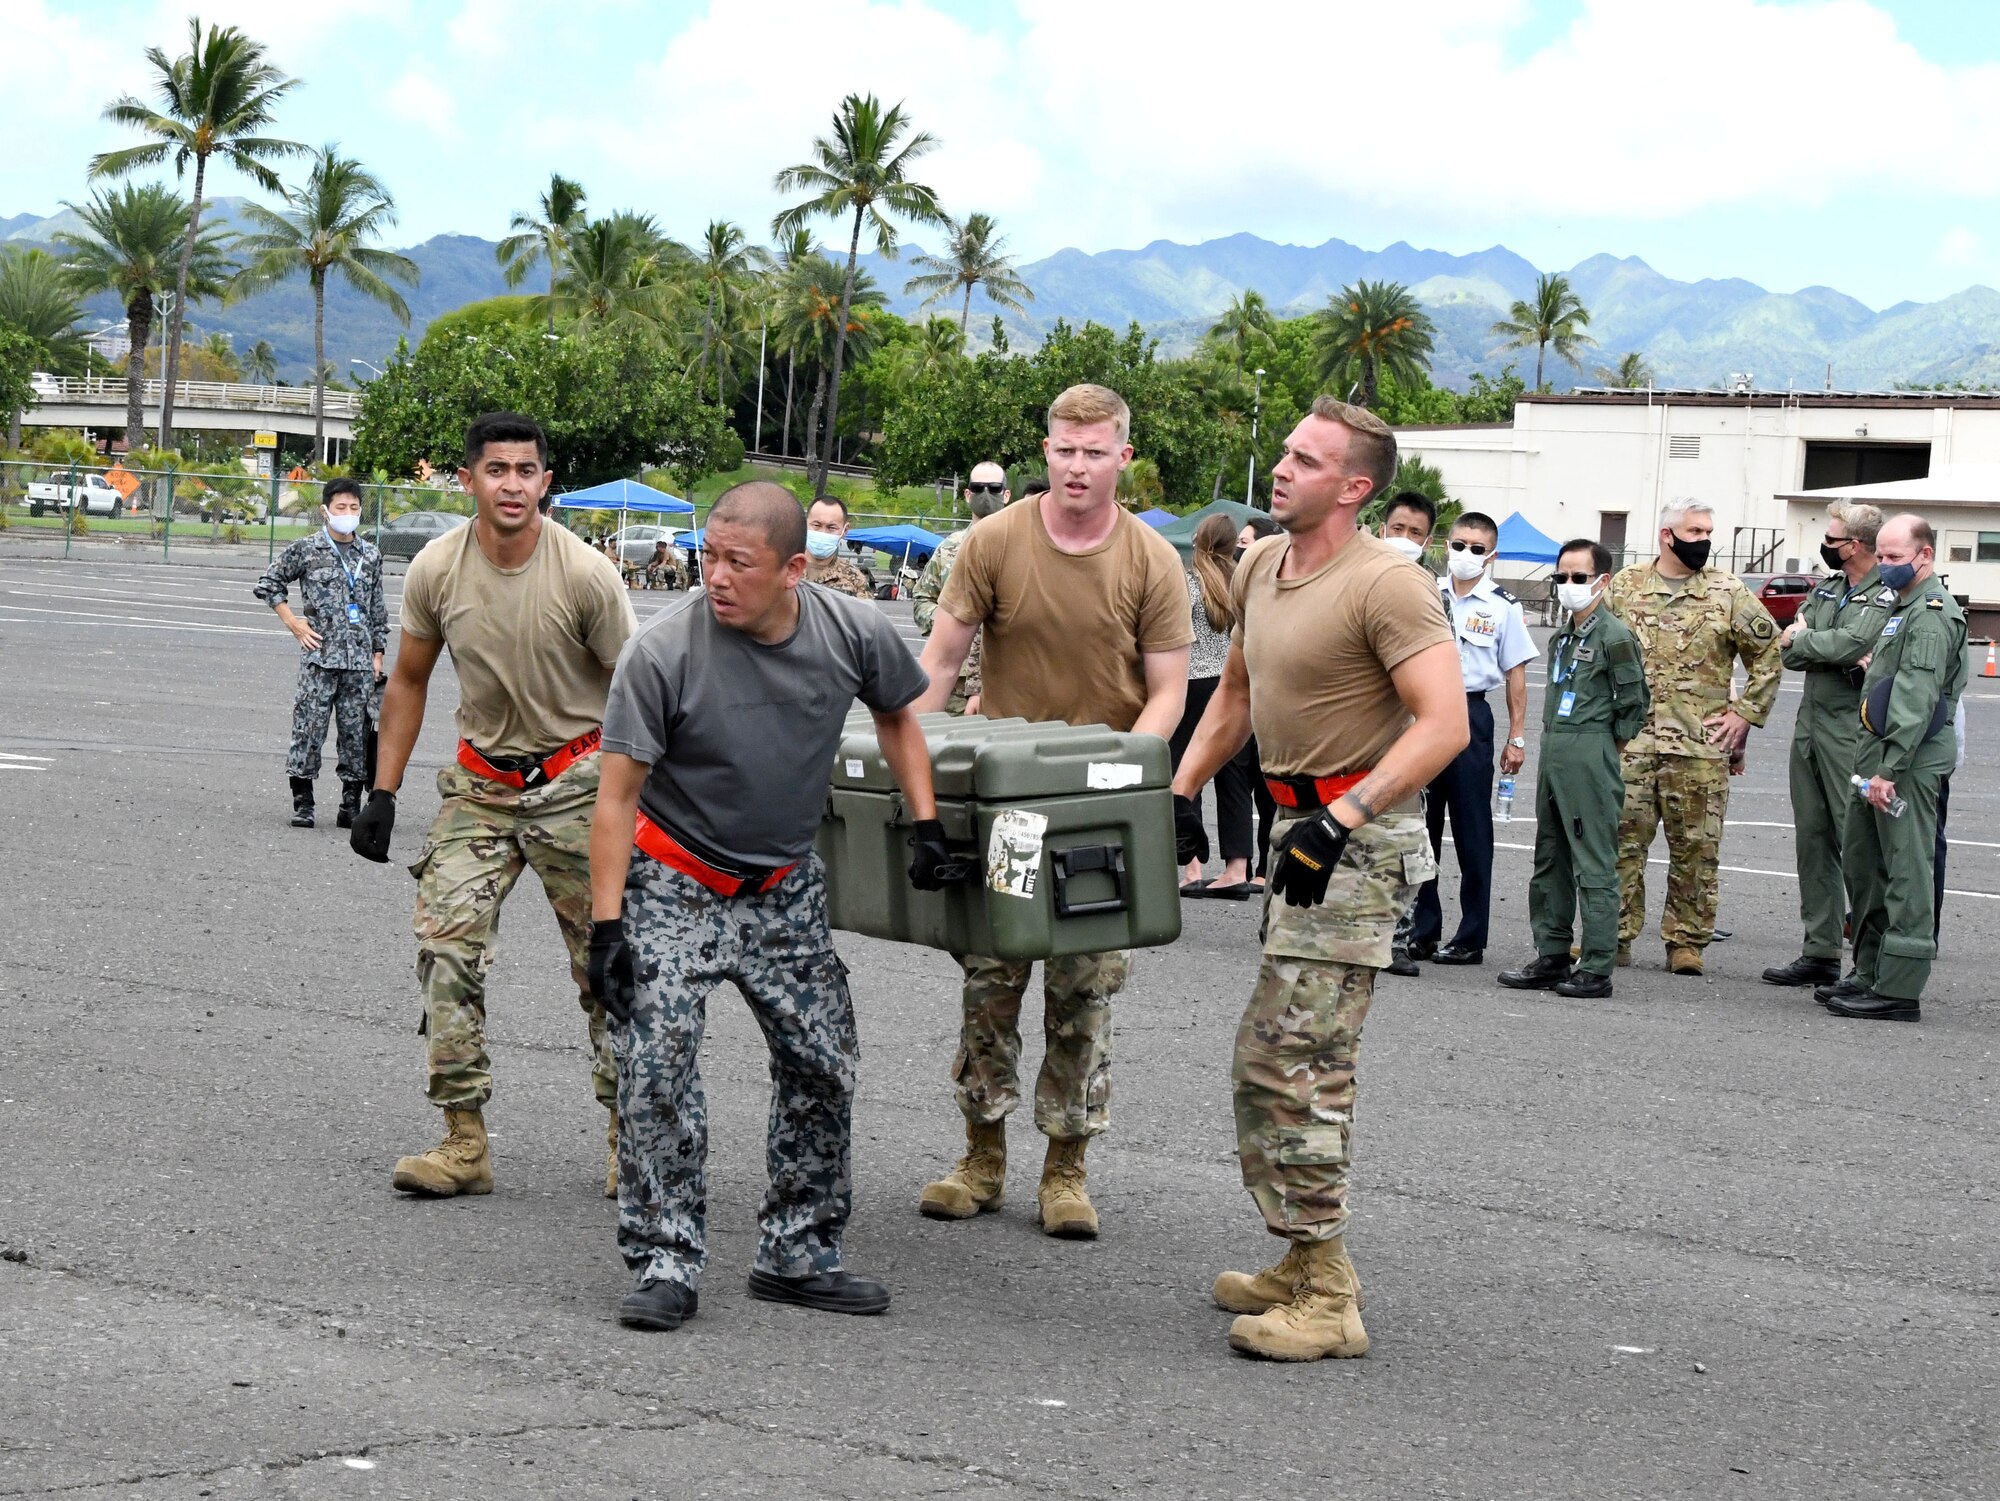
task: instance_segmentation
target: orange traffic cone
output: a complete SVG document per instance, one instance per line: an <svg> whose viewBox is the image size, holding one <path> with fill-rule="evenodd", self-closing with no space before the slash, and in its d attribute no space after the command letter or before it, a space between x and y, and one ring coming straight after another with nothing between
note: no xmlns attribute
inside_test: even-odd
<svg viewBox="0 0 2000 1501"><path fill-rule="evenodd" d="M1986 678L1993 678L2000 677L2000 665L1996 665L1996 644L1990 640L1988 655L1984 669L1981 675Z"/></svg>

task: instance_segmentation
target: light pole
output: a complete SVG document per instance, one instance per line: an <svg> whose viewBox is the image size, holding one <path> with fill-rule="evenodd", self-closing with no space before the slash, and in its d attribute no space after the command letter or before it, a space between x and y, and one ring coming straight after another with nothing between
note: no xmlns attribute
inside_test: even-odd
<svg viewBox="0 0 2000 1501"><path fill-rule="evenodd" d="M385 373L383 369L363 359L350 357L348 363L351 365L360 366L370 371L378 378L383 377Z"/></svg>
<svg viewBox="0 0 2000 1501"><path fill-rule="evenodd" d="M1256 382L1253 403L1253 421L1246 477L1246 488L1245 505L1252 505L1256 453L1255 449L1261 412L1261 380L1266 372L1262 367L1255 369Z"/></svg>
<svg viewBox="0 0 2000 1501"><path fill-rule="evenodd" d="M764 404L766 365L766 344L767 322L760 321L759 382L753 430L752 453L761 451L761 426Z"/></svg>

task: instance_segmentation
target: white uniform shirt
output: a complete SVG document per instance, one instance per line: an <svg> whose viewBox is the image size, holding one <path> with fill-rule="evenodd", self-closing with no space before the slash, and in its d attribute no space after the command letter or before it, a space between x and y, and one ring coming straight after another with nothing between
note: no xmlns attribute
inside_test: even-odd
<svg viewBox="0 0 2000 1501"><path fill-rule="evenodd" d="M1466 596L1458 596L1448 576L1440 580L1441 592L1451 618L1466 692L1474 694L1485 693L1501 685L1507 672L1539 655L1526 626L1521 602L1491 579L1490 574L1483 574Z"/></svg>

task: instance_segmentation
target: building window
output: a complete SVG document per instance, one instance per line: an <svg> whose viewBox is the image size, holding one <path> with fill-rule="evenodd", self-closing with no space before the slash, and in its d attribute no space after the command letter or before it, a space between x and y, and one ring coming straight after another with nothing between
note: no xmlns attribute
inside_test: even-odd
<svg viewBox="0 0 2000 1501"><path fill-rule="evenodd" d="M1976 534L1962 531L1945 532L1942 539L1945 546L1947 560L1956 563L1968 563L1973 561L1977 541Z"/></svg>
<svg viewBox="0 0 2000 1501"><path fill-rule="evenodd" d="M1806 441L1802 489L1832 489L1926 477L1930 468L1930 445L1926 443L1862 443Z"/></svg>
<svg viewBox="0 0 2000 1501"><path fill-rule="evenodd" d="M1976 554L1976 562L2000 562L2000 532L1979 532Z"/></svg>
<svg viewBox="0 0 2000 1501"><path fill-rule="evenodd" d="M1701 450L1701 439L1699 435L1673 435L1668 438L1667 451L1668 458L1674 460L1699 460Z"/></svg>

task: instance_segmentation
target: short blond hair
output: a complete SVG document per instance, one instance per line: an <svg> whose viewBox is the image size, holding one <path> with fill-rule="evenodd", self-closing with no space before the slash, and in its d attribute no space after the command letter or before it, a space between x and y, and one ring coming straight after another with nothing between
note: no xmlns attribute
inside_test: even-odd
<svg viewBox="0 0 2000 1501"><path fill-rule="evenodd" d="M1882 512L1874 506L1857 502L1837 502L1829 508L1829 514L1843 523L1850 538L1872 552L1885 519Z"/></svg>
<svg viewBox="0 0 2000 1501"><path fill-rule="evenodd" d="M1398 460L1397 442L1392 429L1384 420L1366 408L1348 403L1330 395L1321 395L1314 400L1310 409L1311 416L1340 424L1349 430L1348 458L1350 472L1370 479L1372 488L1368 500L1386 492L1394 481Z"/></svg>
<svg viewBox="0 0 2000 1501"><path fill-rule="evenodd" d="M1104 386L1086 383L1072 386L1061 393L1049 407L1047 417L1050 428L1059 421L1080 424L1094 424L1109 421L1115 424L1120 445L1129 441L1130 413L1127 403L1114 391Z"/></svg>

